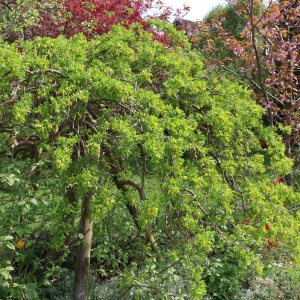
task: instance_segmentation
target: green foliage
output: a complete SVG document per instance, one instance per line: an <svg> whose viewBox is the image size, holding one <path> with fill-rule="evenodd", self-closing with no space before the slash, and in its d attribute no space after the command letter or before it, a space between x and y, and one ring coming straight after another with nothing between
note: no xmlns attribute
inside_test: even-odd
<svg viewBox="0 0 300 300"><path fill-rule="evenodd" d="M0 4L1 9L0 18L0 36L7 41L14 41L19 38L26 38L25 32L28 27L38 23L40 18L39 14L39 9L43 2L34 0L16 0L11 1L2 1Z"/></svg>
<svg viewBox="0 0 300 300"><path fill-rule="evenodd" d="M230 5L226 5L225 7L221 5L217 5L212 9L204 19L204 22L209 23L213 21L217 20L220 18L224 18L224 22L222 22L222 26L226 31L231 33L234 37L239 38L240 38L240 34L244 29L246 25L246 21L244 20L242 16L237 15L234 8ZM236 2L238 7L243 7L243 0L241 0Z"/></svg>
<svg viewBox="0 0 300 300"><path fill-rule="evenodd" d="M92 190L94 194L91 217L95 223L94 249L92 255L92 267L101 279L121 276L120 292L135 299L201 299L207 294L220 299L231 299L249 276L259 275L269 260L268 254L274 250L273 261L283 253L288 261L299 257L299 220L289 209L299 202L299 195L283 184L275 186L274 179L289 172L293 162L284 156L284 145L272 129L263 127L261 119L263 112L245 88L223 77L204 70L201 57L187 46L187 39L177 31L173 49L155 41L151 35L135 25L128 29L116 26L107 34L88 42L82 35L66 39L37 38L33 41L23 41L21 54L15 46L1 42L0 73L3 79L0 86L1 126L9 129L1 131L1 172L6 175L1 177L1 236L12 236L15 241L23 237L27 242L22 250L9 249L14 253L7 264L1 260L0 278L10 282L11 294L13 284L24 284L23 288L36 289L59 277L61 264L74 265L73 253L81 238L76 231L80 210L78 201L71 202L67 192L72 188L78 200ZM12 159L9 147L14 136L36 135L40 138L36 144L41 154L39 161L29 157L25 147ZM145 243L145 236L151 230L156 240L162 260ZM279 246L275 249L268 248L268 237L279 238ZM139 215L133 220L127 210L129 203L137 208ZM270 234L264 228L266 222L272 226ZM266 143L268 147L261 147L261 141Z"/></svg>

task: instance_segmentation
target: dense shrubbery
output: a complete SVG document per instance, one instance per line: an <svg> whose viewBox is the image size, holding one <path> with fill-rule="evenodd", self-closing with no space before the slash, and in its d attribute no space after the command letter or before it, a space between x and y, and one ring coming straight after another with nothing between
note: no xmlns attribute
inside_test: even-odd
<svg viewBox="0 0 300 300"><path fill-rule="evenodd" d="M203 68L203 57L191 48L186 38L172 27L157 21L152 22L158 32L166 33L172 43L167 46L159 42L138 23L129 27L115 26L107 33L88 41L84 35L75 35L68 39L62 36L55 38L37 38L31 41L19 40L15 43L0 41L0 130L1 174L0 199L1 203L0 252L0 295L6 299L70 298L74 287L74 299L87 299L87 279L90 271L90 298L105 297L132 299L230 299L256 294L256 285L273 277L273 286L268 292L272 295L277 290L288 295L277 282L281 275L287 280L294 275L282 275L275 269L270 273L269 266L276 263L296 269L299 262L299 194L278 179L291 172L292 160L285 156L285 148L280 136L262 122L264 111L252 98L251 92L237 82L233 82L220 72ZM295 282L290 291L297 295L298 288Z"/></svg>

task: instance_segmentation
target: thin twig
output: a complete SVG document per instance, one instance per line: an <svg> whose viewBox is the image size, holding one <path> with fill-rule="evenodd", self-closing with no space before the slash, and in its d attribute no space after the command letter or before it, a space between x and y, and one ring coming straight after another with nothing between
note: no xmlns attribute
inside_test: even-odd
<svg viewBox="0 0 300 300"><path fill-rule="evenodd" d="M205 214L208 219L212 224L218 233L222 234L222 232L213 221L210 217L209 215L199 202L197 203L202 212ZM198 197L192 190L188 189L184 189L183 191L187 192L193 196L195 200L198 200Z"/></svg>

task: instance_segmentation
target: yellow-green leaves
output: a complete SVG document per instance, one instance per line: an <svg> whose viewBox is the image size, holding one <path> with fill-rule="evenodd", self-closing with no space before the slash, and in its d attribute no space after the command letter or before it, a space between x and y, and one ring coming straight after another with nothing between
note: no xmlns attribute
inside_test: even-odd
<svg viewBox="0 0 300 300"><path fill-rule="evenodd" d="M58 142L59 143L53 154L54 163L58 171L63 171L67 169L70 165L72 161L72 157L73 147L77 140L77 139L73 137L69 138L61 137Z"/></svg>
<svg viewBox="0 0 300 300"><path fill-rule="evenodd" d="M27 203L33 204L37 212L49 210L48 199L52 196L56 219L46 222L50 232L54 226L67 226L53 243L57 247L64 244L63 236L72 236L74 223L65 219L80 212L76 201L93 192L91 217L95 223L96 232L103 232L103 236L96 236L99 254L98 262L102 269L110 268L112 259L117 273L126 268L127 284L154 282L149 293L160 288L163 295L171 289L162 282L182 283L185 299L201 299L206 293L205 283L211 289L217 287L220 293L214 297L228 298L224 288L231 285L231 279L236 285L244 282L250 267L252 272L261 272L259 239L263 239L261 231L268 221L283 244L287 244L291 259L296 252L299 217L289 211L299 204L299 195L283 183L276 185L274 179L289 173L293 164L284 154L284 144L271 128L264 128L261 118L263 111L255 102L245 88L203 68L202 58L190 49L185 36L168 26L163 26L175 47L171 48L155 41L150 33L144 33L138 24L130 28L116 26L108 33L88 42L81 34L68 39L61 37L56 39L40 38L25 42L21 53L15 46L0 42L0 89L1 147L4 154L1 163L8 177L18 173L18 181L8 182L9 193L0 191L14 203L23 203L1 215L8 223L6 230L16 227L19 233L26 205L26 219L41 222L40 218ZM31 136L38 136L36 146L43 150L38 162L23 156L28 149L22 149L17 157L11 159L10 141ZM143 242L146 235L157 238L157 247L171 268L157 264L156 257ZM76 200L64 206L72 191ZM16 222L10 221L11 214L17 215ZM289 133L289 128L281 128L282 132ZM35 236L35 227L28 235ZM31 195L23 195L28 188ZM114 238L122 242L114 244ZM99 249L105 248L105 256ZM170 292L171 298L177 293Z"/></svg>

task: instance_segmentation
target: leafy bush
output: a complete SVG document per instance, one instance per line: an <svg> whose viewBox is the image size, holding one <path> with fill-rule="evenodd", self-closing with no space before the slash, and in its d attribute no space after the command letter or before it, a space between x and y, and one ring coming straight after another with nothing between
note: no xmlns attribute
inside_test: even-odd
<svg viewBox="0 0 300 300"><path fill-rule="evenodd" d="M285 149L280 136L262 124L263 109L251 98L251 93L244 87L224 76L204 69L202 56L190 47L186 38L170 26L162 25L172 42L172 48L157 42L151 34L136 24L129 28L116 26L107 34L88 41L83 35L75 35L71 38L39 38L21 43L22 48L1 41L0 90L0 123L3 158L0 162L1 169L7 176L1 178L0 200L1 234L26 241L25 245L10 262L14 270L10 277L11 296L14 284L23 285L32 291L55 281L62 282L61 273L91 259L92 270L99 282L114 277L121 278L119 288L121 295L141 299L181 297L185 299L201 299L207 294L218 299L232 299L241 285L253 276L261 276L264 267L282 257L287 261L296 261L299 256L299 216L290 209L299 203L299 194L283 183L276 184L275 179L290 172L293 161L285 156ZM83 274L82 269L75 268L75 278ZM11 143L18 151L11 153ZM84 270L87 278L89 263ZM63 293L51 297L62 297Z"/></svg>
<svg viewBox="0 0 300 300"><path fill-rule="evenodd" d="M255 277L249 281L249 287L241 291L235 298L241 300L270 300L274 299L285 300L291 300L300 299L300 269L282 265L273 265L267 273L265 277Z"/></svg>

